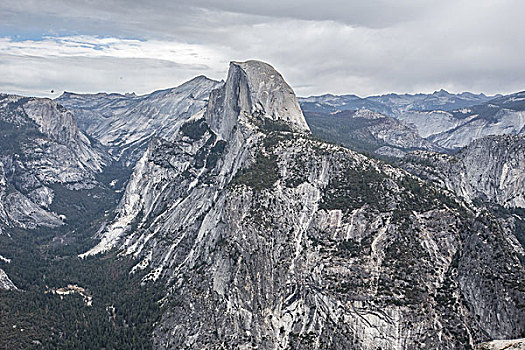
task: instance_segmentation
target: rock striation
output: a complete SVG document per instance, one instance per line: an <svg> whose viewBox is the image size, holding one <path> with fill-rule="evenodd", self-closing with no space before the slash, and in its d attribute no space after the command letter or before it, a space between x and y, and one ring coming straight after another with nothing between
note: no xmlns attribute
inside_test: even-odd
<svg viewBox="0 0 525 350"><path fill-rule="evenodd" d="M29 98L10 95L0 95L0 229L11 226L29 229L41 226L54 227L61 225L64 219L50 209L55 196L54 186L61 186L69 190L89 189L98 185L96 177L111 161L109 156L100 144L90 139L78 129L73 115L62 106L49 99Z"/></svg>
<svg viewBox="0 0 525 350"><path fill-rule="evenodd" d="M525 208L525 136L501 135L482 138L477 140L456 154L452 155L424 152L415 152L407 155L403 161L403 167L421 177L436 181L470 202L475 200L495 203L507 208Z"/></svg>
<svg viewBox="0 0 525 350"><path fill-rule="evenodd" d="M155 136L169 139L185 121L195 114L202 112L207 103L210 91L217 87L220 83L203 76L199 76L177 87L169 89L156 91L148 95L140 96L133 94L81 94L65 93L56 100L71 110L80 121L84 131L99 142L108 147L114 158L132 168L145 150L150 139Z"/></svg>

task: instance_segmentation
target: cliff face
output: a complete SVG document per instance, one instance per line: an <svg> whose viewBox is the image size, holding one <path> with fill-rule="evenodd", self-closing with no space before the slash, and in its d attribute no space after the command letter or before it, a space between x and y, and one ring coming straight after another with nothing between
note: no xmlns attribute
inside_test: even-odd
<svg viewBox="0 0 525 350"><path fill-rule="evenodd" d="M523 136L502 135L482 138L474 142L455 155L448 155L425 152L416 152L407 156L404 162L404 167L411 172L418 175L438 182L447 188L455 192L468 201L479 200L496 203L507 208L525 208L525 140Z"/></svg>
<svg viewBox="0 0 525 350"><path fill-rule="evenodd" d="M211 95L205 117L212 130L223 139L229 139L233 130L240 121L251 116L264 120L276 122L282 122L288 125L296 131L310 131L293 91L278 72L269 65L258 61L248 61L246 62L231 62L227 80L223 87L216 90Z"/></svg>
<svg viewBox="0 0 525 350"><path fill-rule="evenodd" d="M55 102L48 99L26 98L18 96L0 95L0 229L10 226L30 229L40 226L52 227L62 225L62 220L50 208L55 196L54 186L59 186L68 190L90 189L97 186L96 176L111 160L99 144L93 142L77 128L76 121L70 112Z"/></svg>
<svg viewBox="0 0 525 350"><path fill-rule="evenodd" d="M112 248L140 260L133 270L152 269L143 282L158 281L169 290L163 300L163 316L153 333L156 348L215 348L312 349L422 349L468 349L473 344L490 338L515 337L525 328L525 311L522 306L525 271L519 259L524 255L523 249L490 215L473 213L456 197L401 170L340 147L313 139L291 89L270 65L249 60L243 63L232 62L225 84L211 93L206 112L189 119L170 140L155 138L137 164L118 209L117 217L100 235L100 242L85 255L105 252Z"/></svg>

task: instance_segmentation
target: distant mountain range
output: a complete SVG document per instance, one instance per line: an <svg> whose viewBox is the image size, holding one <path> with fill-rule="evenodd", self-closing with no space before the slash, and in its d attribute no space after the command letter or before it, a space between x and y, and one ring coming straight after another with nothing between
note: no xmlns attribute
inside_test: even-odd
<svg viewBox="0 0 525 350"><path fill-rule="evenodd" d="M484 136L523 133L525 124L525 91L505 96L487 96L483 94L476 95L471 93L451 94L442 90L431 94L401 95L393 94L363 98L352 95L337 96L327 95L303 98L299 99L306 118L314 133L326 138L333 142L340 143L356 150L391 156L401 156L408 151L416 149L429 149L455 151ZM371 129L371 123L363 123L355 115L355 111L368 110L384 116L376 119ZM390 139L378 139L378 134L391 135ZM407 136L399 138L393 136L400 133Z"/></svg>
<svg viewBox="0 0 525 350"><path fill-rule="evenodd" d="M458 94L452 94L442 89L431 94L390 94L366 97L362 98L355 95L334 95L328 94L319 96L301 97L298 99L304 111L319 112L326 112L330 113L347 110L355 110L363 108L388 116L395 117L407 111L427 111L436 110L449 111L464 108L483 103L499 96L487 96L483 94L476 94L465 92Z"/></svg>

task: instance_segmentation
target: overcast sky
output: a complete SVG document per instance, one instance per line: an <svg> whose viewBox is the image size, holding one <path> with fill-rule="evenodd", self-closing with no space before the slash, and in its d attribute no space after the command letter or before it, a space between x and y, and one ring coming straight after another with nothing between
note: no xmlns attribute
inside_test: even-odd
<svg viewBox="0 0 525 350"><path fill-rule="evenodd" d="M469 91L493 94L525 90L525 70L523 65L525 54L525 0L396 0L294 1L276 0L254 1L230 0L135 1L131 0L18 0L0 2L0 92L57 97L62 91L87 92L135 92L141 94L177 85L199 74L219 80L225 78L229 60L259 59L272 64L301 96L324 93L369 95L393 92L430 92L443 88L453 92Z"/></svg>

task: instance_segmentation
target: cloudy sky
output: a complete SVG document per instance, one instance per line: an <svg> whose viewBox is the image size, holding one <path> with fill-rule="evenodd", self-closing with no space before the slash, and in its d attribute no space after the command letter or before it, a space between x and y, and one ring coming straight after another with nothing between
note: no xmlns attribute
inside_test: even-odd
<svg viewBox="0 0 525 350"><path fill-rule="evenodd" d="M353 93L363 96L393 92L430 92L443 88L453 92L469 91L493 94L525 90L525 71L523 64L525 53L525 0L293 0L271 0L257 1L235 0L167 0L145 1L123 0L19 0L0 2L0 92L55 97L63 91L86 92L135 92L140 94L178 85L184 81L201 74L219 80L225 77L229 60L257 59L267 61L280 71L300 96L328 93Z"/></svg>

